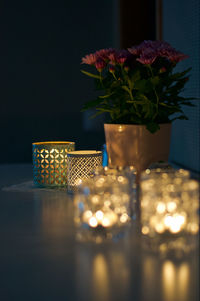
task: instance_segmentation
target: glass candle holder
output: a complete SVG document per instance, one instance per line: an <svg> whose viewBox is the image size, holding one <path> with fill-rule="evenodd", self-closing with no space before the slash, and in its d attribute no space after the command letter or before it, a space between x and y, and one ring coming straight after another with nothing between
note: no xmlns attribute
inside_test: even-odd
<svg viewBox="0 0 200 301"><path fill-rule="evenodd" d="M113 179L117 179L117 177L121 176L126 177L127 181L128 179L128 183L127 192L129 193L130 199L130 203L131 217L134 221L138 216L139 209L138 206L139 201L137 200L138 196L138 191L136 181L137 172L134 166L123 167L117 166L119 167L114 167L104 166L106 167L101 167L97 168L94 172L94 176L103 175L109 177Z"/></svg>
<svg viewBox="0 0 200 301"><path fill-rule="evenodd" d="M37 142L32 144L33 160L33 180L35 185L41 187L63 187L67 185L67 153L75 149L75 142L57 141L51 142Z"/></svg>
<svg viewBox="0 0 200 301"><path fill-rule="evenodd" d="M78 240L86 241L91 240L99 243L106 239L116 239L122 236L130 221L130 205L129 184L127 178L123 176L110 177L101 175L90 179L84 182L79 186L78 191L75 195L74 199L75 209L75 222L78 229L77 234Z"/></svg>
<svg viewBox="0 0 200 301"><path fill-rule="evenodd" d="M68 153L67 158L68 156L68 191L71 192L75 191L78 185L85 179L89 178L92 174L94 170L100 166L102 166L102 152L100 151L86 150L83 150L79 151L75 151Z"/></svg>
<svg viewBox="0 0 200 301"><path fill-rule="evenodd" d="M199 184L197 181L189 179L189 172L184 170L170 171L169 172L158 170L147 170L142 174L140 186L141 188L141 229L145 244L149 250L156 251L163 255L167 255L171 254L179 256L184 255L188 253L196 247L196 237L199 231L199 216L198 212L199 208Z"/></svg>

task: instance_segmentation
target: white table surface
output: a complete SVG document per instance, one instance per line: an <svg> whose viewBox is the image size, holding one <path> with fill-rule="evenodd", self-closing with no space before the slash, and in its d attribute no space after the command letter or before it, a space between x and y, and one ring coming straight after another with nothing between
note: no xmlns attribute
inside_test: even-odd
<svg viewBox="0 0 200 301"><path fill-rule="evenodd" d="M144 301L198 301L199 287L199 275L198 252L187 258L183 258L179 261L171 259L160 259L156 256L144 251L140 243L140 235L135 224L133 222L129 235L124 239L115 242L98 245L91 243L78 243L75 239L75 227L73 221L73 200L64 192L52 192L37 190L29 192L11 191L1 191L3 187L32 180L32 165L0 165L0 172L0 301L8 301L62 301L67 300L118 301L135 301L139 300Z"/></svg>

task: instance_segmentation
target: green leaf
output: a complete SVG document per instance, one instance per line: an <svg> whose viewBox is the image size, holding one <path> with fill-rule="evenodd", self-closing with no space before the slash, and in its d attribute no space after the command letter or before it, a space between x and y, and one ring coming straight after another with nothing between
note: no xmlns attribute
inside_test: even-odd
<svg viewBox="0 0 200 301"><path fill-rule="evenodd" d="M98 109L98 107L95 109L101 112L107 112L111 113L112 111L113 110L105 108L101 108L99 107Z"/></svg>
<svg viewBox="0 0 200 301"><path fill-rule="evenodd" d="M141 71L137 70L131 75L131 81L134 82L138 81L140 78L140 72Z"/></svg>
<svg viewBox="0 0 200 301"><path fill-rule="evenodd" d="M146 127L152 134L159 130L160 128L158 124L154 122L150 122L146 124Z"/></svg>
<svg viewBox="0 0 200 301"><path fill-rule="evenodd" d="M108 94L107 95L99 96L99 98L103 99L111 97L114 93L115 92Z"/></svg>
<svg viewBox="0 0 200 301"><path fill-rule="evenodd" d="M171 119L171 122L178 119L181 120L188 120L188 117L184 115L180 115L182 116L178 116Z"/></svg>
<svg viewBox="0 0 200 301"><path fill-rule="evenodd" d="M90 77L95 78L101 80L101 76L93 74L84 70L81 70L82 73Z"/></svg>
<svg viewBox="0 0 200 301"><path fill-rule="evenodd" d="M148 80L143 79L141 80L137 80L135 83L134 87L136 90L140 90L144 91L146 87L147 81Z"/></svg>
<svg viewBox="0 0 200 301"><path fill-rule="evenodd" d="M186 69L186 70L182 72L178 72L171 75L170 78L170 79L175 80L176 80L184 76L190 71L191 71L192 68L190 68Z"/></svg>
<svg viewBox="0 0 200 301"><path fill-rule="evenodd" d="M186 102L185 101L180 104L185 105L192 107L196 107L195 106L193 103L187 102Z"/></svg>
<svg viewBox="0 0 200 301"><path fill-rule="evenodd" d="M142 105L146 103L145 101L133 100L127 100L126 103L133 103L137 104Z"/></svg>
<svg viewBox="0 0 200 301"><path fill-rule="evenodd" d="M102 112L98 111L98 112L88 118L92 119L96 118L98 116L103 114L105 112Z"/></svg>
<svg viewBox="0 0 200 301"><path fill-rule="evenodd" d="M100 104L102 101L101 99L97 98L97 99L89 101L88 102L84 104L82 111L84 111L91 108L96 107L96 105Z"/></svg>
<svg viewBox="0 0 200 301"><path fill-rule="evenodd" d="M128 87L126 86L122 86L122 89L128 92L129 94L130 92L130 91Z"/></svg>
<svg viewBox="0 0 200 301"><path fill-rule="evenodd" d="M151 77L150 81L154 86L158 85L160 81L160 78L158 76L156 76L152 78Z"/></svg>
<svg viewBox="0 0 200 301"><path fill-rule="evenodd" d="M173 106L168 105L164 103L160 102L159 105L166 106L164 107L172 108Z"/></svg>

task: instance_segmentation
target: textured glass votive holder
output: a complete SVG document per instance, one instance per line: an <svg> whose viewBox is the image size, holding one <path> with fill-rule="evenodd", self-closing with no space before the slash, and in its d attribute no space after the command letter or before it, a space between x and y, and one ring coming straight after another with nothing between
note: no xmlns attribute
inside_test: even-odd
<svg viewBox="0 0 200 301"><path fill-rule="evenodd" d="M68 156L68 192L72 192L76 190L77 186L81 184L82 180L89 178L90 178L95 169L102 165L102 152L100 151L86 150L82 150L78 151L75 151L68 153L67 158Z"/></svg>
<svg viewBox="0 0 200 301"><path fill-rule="evenodd" d="M74 198L75 212L74 220L77 227L77 233L76 238L80 241L93 241L97 243L112 239L117 240L125 235L125 230L129 228L131 217L129 187L128 179L124 176L118 175L107 176L103 175L99 175L85 181L79 186Z"/></svg>
<svg viewBox="0 0 200 301"><path fill-rule="evenodd" d="M75 142L59 141L53 141L51 142L37 142L32 144L33 160L33 178L35 186L44 187L63 187L67 185L67 155L69 151L74 151L75 147Z"/></svg>
<svg viewBox="0 0 200 301"><path fill-rule="evenodd" d="M148 250L159 252L162 256L171 255L179 257L189 253L196 248L197 238L199 231L199 183L196 181L189 178L189 172L182 170L176 170L168 172L164 171L155 170L153 171L147 171L142 174L140 186L141 186L141 229L143 237L144 246L148 246Z"/></svg>
<svg viewBox="0 0 200 301"><path fill-rule="evenodd" d="M97 169L96 169L94 173L94 177L97 176L105 176L114 180L117 182L117 180L120 176L125 177L128 182L127 191L130 197L130 203L131 217L134 221L138 216L138 211L139 211L138 207L137 194L136 175L137 174L136 169L132 166L122 167L118 166L114 167L105 166L104 168L103 166Z"/></svg>

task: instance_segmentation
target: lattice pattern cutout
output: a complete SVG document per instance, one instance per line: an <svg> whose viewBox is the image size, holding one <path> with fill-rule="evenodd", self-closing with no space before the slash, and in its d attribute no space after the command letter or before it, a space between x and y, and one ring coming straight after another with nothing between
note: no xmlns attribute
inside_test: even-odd
<svg viewBox="0 0 200 301"><path fill-rule="evenodd" d="M98 167L102 165L102 154L96 154L98 155L93 155L89 156L89 155L81 157L82 156L77 156L77 157L72 155L68 156L68 190L72 190L79 184L80 180L86 179L90 177L93 171Z"/></svg>
<svg viewBox="0 0 200 301"><path fill-rule="evenodd" d="M67 152L74 151L75 147L75 143L70 143L68 144L66 143L62 145L57 144L53 145L53 144L47 145L49 144L33 144L33 168L34 184L38 186L44 186L42 187L51 186L67 186Z"/></svg>

